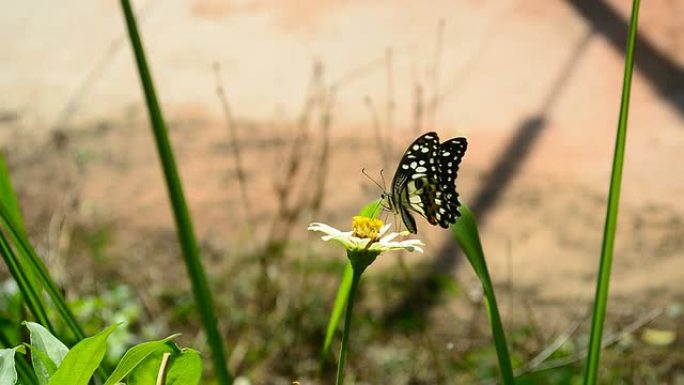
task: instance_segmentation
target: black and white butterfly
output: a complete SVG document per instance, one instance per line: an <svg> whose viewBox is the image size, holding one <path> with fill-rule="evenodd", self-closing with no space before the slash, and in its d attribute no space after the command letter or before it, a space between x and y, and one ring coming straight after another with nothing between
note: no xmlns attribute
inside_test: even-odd
<svg viewBox="0 0 684 385"><path fill-rule="evenodd" d="M400 214L403 222L409 232L417 233L416 224L411 212L415 212L426 218L433 225L439 225L444 228L448 228L460 216L458 196L455 183L459 166L467 148L467 138L459 137L448 140L440 144L438 135L434 132L428 132L415 140L408 148L401 159L392 181L390 192L384 194L390 210L396 214Z"/></svg>

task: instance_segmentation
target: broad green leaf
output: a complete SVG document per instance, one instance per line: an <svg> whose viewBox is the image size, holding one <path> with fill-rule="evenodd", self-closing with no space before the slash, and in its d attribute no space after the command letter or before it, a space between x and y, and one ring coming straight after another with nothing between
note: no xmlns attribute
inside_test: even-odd
<svg viewBox="0 0 684 385"><path fill-rule="evenodd" d="M74 346L68 353L55 373L50 379L48 385L87 385L90 379L104 357L106 350L108 336L121 324L115 324L94 336L84 339Z"/></svg>
<svg viewBox="0 0 684 385"><path fill-rule="evenodd" d="M50 377L61 364L64 358L68 354L69 350L62 342L55 337L45 328L41 325L33 322L24 322L30 333L31 349L32 355L37 355L39 359L32 360L33 367L40 385L46 385Z"/></svg>
<svg viewBox="0 0 684 385"><path fill-rule="evenodd" d="M156 341L152 341L139 344L133 347L126 352L114 371L104 384L106 385L114 385L126 377L134 369L149 356L155 352L164 349L166 342L178 336L180 334L175 334L164 339Z"/></svg>
<svg viewBox="0 0 684 385"><path fill-rule="evenodd" d="M39 384L47 384L50 377L57 371L57 367L53 361L43 351L39 350L35 350L31 349L31 361L33 365L34 369L34 374L38 380ZM36 373L36 369L37 363L42 365L43 371ZM25 345L30 348L30 345Z"/></svg>
<svg viewBox="0 0 684 385"><path fill-rule="evenodd" d="M323 359L328 354L334 334L340 319L344 311L352 281L353 275L353 270L351 264L347 263L339 286L335 300L326 331L326 335L323 347ZM358 215L373 218L377 218L381 211L381 205L382 201L378 199L366 205Z"/></svg>
<svg viewBox="0 0 684 385"><path fill-rule="evenodd" d="M0 349L0 385L15 385L17 381L17 374L15 366L15 362L14 355L15 357L16 348L12 348L10 349Z"/></svg>
<svg viewBox="0 0 684 385"><path fill-rule="evenodd" d="M175 356L170 363L170 367L167 372L165 385L196 385L200 382L202 374L202 361L199 352L187 348L183 348L179 356Z"/></svg>
<svg viewBox="0 0 684 385"><path fill-rule="evenodd" d="M150 354L135 367L130 373L127 378L126 385L155 385L157 377L162 360L163 353L171 353L172 357L177 348L175 350L168 342L161 347Z"/></svg>

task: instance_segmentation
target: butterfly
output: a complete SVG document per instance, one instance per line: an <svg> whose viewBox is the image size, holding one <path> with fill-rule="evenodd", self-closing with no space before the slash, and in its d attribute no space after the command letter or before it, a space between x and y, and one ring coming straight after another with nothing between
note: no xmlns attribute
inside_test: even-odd
<svg viewBox="0 0 684 385"><path fill-rule="evenodd" d="M407 230L412 233L417 233L416 223L411 212L417 213L424 217L433 225L439 224L442 228L448 228L461 215L458 209L460 205L455 183L459 166L467 148L467 138L459 137L448 140L440 144L438 135L434 132L428 132L418 138L408 147L400 161L392 181L390 193L383 193L382 198L386 200L390 210L396 214L400 214L403 222Z"/></svg>

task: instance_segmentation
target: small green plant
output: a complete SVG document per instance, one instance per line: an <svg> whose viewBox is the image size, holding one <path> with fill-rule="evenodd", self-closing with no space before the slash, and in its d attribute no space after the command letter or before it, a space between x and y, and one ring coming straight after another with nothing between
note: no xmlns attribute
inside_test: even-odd
<svg viewBox="0 0 684 385"><path fill-rule="evenodd" d="M337 371L336 384L341 385L343 381L353 307L355 297L362 273L382 252L394 250L423 251L420 247L424 244L419 240L415 239L400 241L393 241L396 237L404 234L394 232L384 236L391 225L384 225L382 221L371 217L380 203L375 202L370 204L362 211L362 215L354 217L353 224L353 231L344 232L322 223L314 223L309 226L309 230L322 232L326 235L321 238L326 241L333 240L343 245L346 250L352 274L345 273L336 301L328 331L324 352L328 349L331 338L331 334L334 330L341 315L341 308L346 304L345 319Z"/></svg>
<svg viewBox="0 0 684 385"><path fill-rule="evenodd" d="M312 224L308 229L326 233L322 240L333 240L343 243L350 261L346 268L341 281L330 318L323 347L323 358L329 351L332 337L342 314L342 310L346 302L345 320L338 366L337 385L342 383L353 303L362 272L369 266L382 251L403 249L411 251L422 251L420 240L407 240L400 242L391 242L399 233L393 233L380 239L379 237L387 230L388 224L380 229L382 222L374 218L377 213L380 202L376 201L367 205L361 212L361 216L355 217L353 232L342 232L329 226L318 223ZM489 275L476 224L474 217L467 206L463 205L461 211L462 217L451 227L454 238L465 252L483 287L487 311L490 321L502 379L504 384L514 384L514 376L507 344L497 305L494 289Z"/></svg>
<svg viewBox="0 0 684 385"><path fill-rule="evenodd" d="M105 355L109 336L120 324L112 325L94 336L83 339L70 349L41 325L33 322L23 322L29 332L31 342L7 349L0 349L0 385L30 384L47 385L88 385ZM105 381L104 385L146 384L169 385L195 385L200 382L202 371L202 361L198 352L188 348L180 348L172 341L178 334L160 340L141 343L129 349L123 356L113 372ZM16 362L27 362L15 353L22 355L31 354L32 372L21 371L18 375Z"/></svg>

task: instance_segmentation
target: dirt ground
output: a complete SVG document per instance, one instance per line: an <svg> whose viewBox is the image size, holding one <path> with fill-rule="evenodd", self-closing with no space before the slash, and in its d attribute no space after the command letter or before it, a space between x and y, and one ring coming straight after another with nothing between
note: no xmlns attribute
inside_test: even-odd
<svg viewBox="0 0 684 385"><path fill-rule="evenodd" d="M435 1L430 3L377 1L241 1L195 0L134 2L141 11L142 31L199 238L227 249L241 247L245 237L244 209L231 150L233 145L215 90L214 62L218 62L237 127L247 178L247 189L258 241L265 239L278 204L273 185L280 177L311 84L319 84L330 110L331 149L323 206L316 218L303 213L292 230L294 240L316 239L304 230L311 219L347 227L352 215L381 192L360 171L363 167L376 177L383 167L390 178L403 149L419 131L436 130L442 138L467 135L470 144L457 181L463 201L476 206L489 265L502 297L514 304L505 317L524 317L530 306L540 314L575 314L589 305L594 292L624 65L620 46L612 41L611 14L624 23L628 13L627 2L610 1L602 10L563 1ZM55 270L68 281L72 273L60 252L70 248L61 226L111 226L115 235L110 242L130 267L141 264L139 248L155 237L172 242L173 223L117 1L73 1L56 9L50 2L5 2L0 19L0 139L32 234L50 254ZM684 70L684 0L658 0L642 4L638 58L633 87L609 316L636 315L684 300L684 200L684 89L681 76ZM419 218L419 236L427 243L425 255L407 255L408 264L434 261L444 249L445 235ZM312 108L308 151L319 151L321 108ZM473 275L462 260L450 270L466 287L476 287ZM373 129L378 126L393 148L383 163ZM561 330L571 321L564 317L549 318L550 329ZM397 262L388 254L378 265L390 266ZM169 269L182 278L181 262ZM148 276L127 279L142 286ZM319 79L310 80L318 62Z"/></svg>

